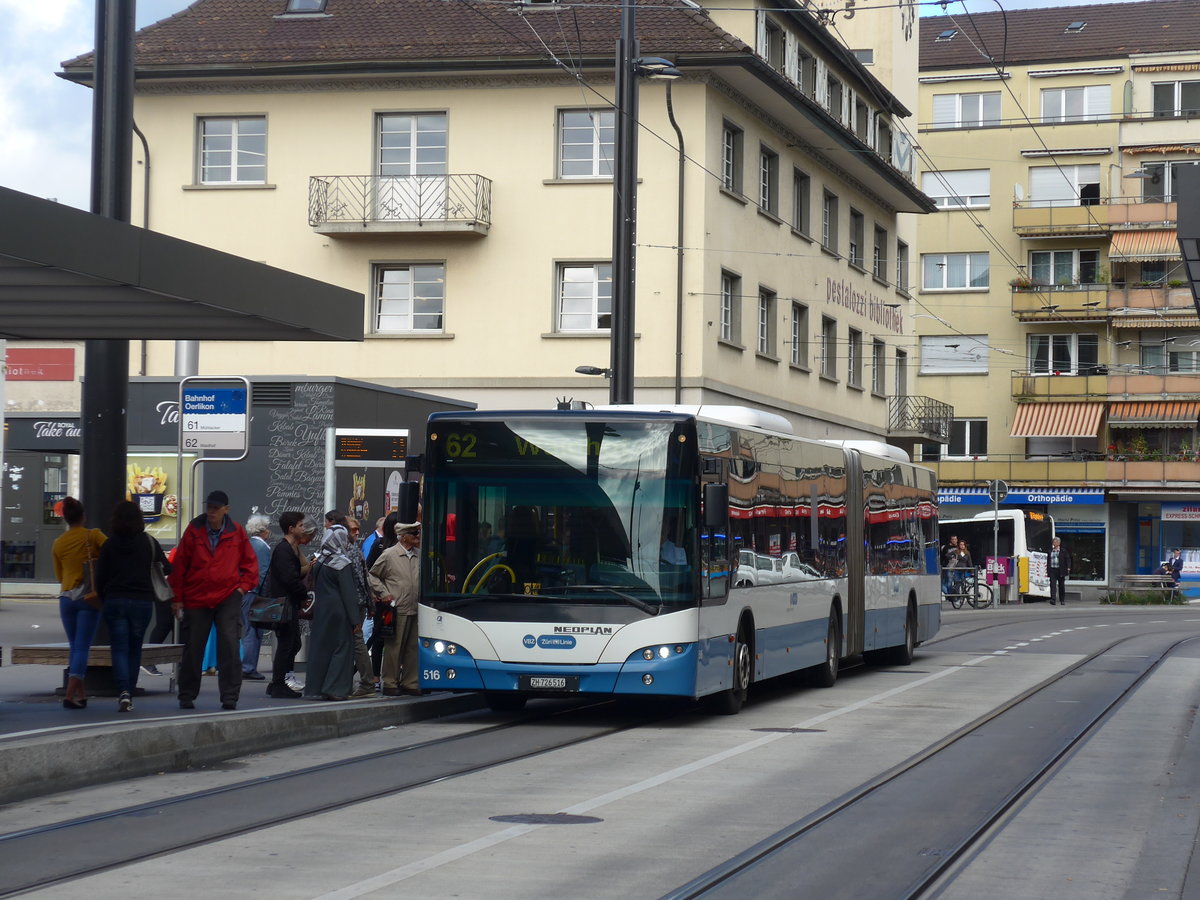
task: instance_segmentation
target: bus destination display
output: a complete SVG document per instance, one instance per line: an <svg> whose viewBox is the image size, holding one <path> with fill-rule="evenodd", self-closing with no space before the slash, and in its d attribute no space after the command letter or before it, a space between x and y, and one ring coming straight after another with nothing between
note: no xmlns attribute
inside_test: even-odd
<svg viewBox="0 0 1200 900"><path fill-rule="evenodd" d="M335 436L335 460L341 462L390 462L403 463L407 453L407 434L374 434L367 432L343 432L339 429Z"/></svg>

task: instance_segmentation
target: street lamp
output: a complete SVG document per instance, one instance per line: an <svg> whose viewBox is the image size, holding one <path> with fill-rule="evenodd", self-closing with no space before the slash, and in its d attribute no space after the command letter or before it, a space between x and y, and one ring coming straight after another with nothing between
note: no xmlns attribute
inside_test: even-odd
<svg viewBox="0 0 1200 900"><path fill-rule="evenodd" d="M604 368L588 365L581 365L576 367L574 371L579 374L593 376L602 376L606 378L611 378L614 371L610 368Z"/></svg>

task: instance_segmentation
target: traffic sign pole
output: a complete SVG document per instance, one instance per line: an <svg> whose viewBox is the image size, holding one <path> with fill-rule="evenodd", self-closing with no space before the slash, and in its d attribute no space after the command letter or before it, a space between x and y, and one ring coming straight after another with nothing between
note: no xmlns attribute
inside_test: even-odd
<svg viewBox="0 0 1200 900"><path fill-rule="evenodd" d="M197 514L196 475L200 465L211 462L233 462L245 459L249 452L249 425L251 405L250 381L245 376L189 376L180 380L180 430L178 444L178 472L182 473L183 452L199 454L215 450L237 450L239 455L227 457L198 457L191 462L189 485L193 517ZM177 520L177 530L183 521L181 500L181 514Z"/></svg>

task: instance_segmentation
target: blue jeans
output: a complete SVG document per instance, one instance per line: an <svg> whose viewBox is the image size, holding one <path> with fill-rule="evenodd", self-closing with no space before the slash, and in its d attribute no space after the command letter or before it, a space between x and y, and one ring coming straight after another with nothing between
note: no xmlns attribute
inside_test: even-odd
<svg viewBox="0 0 1200 900"><path fill-rule="evenodd" d="M86 673L90 648L94 640L100 619L100 611L92 607L81 599L74 600L64 595L60 597L60 616L70 647L68 667L68 676L84 679Z"/></svg>
<svg viewBox="0 0 1200 900"><path fill-rule="evenodd" d="M141 663L143 640L153 613L153 601L115 597L109 597L103 607L103 616L109 631L114 678L120 692L133 693L136 687Z"/></svg>
<svg viewBox="0 0 1200 900"><path fill-rule="evenodd" d="M256 672L261 650L262 630L251 623L248 617L250 606L256 595L255 591L251 591L244 596L242 603L243 634L241 642L242 669L244 674Z"/></svg>

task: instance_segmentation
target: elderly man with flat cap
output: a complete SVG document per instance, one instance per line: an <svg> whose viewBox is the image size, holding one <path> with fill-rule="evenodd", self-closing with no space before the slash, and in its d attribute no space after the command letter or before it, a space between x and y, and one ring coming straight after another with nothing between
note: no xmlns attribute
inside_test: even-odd
<svg viewBox="0 0 1200 900"><path fill-rule="evenodd" d="M393 605L395 614L395 633L385 643L382 666L382 693L387 696L420 695L418 664L417 604L419 595L420 543L421 524L417 523L398 523L394 526L398 542L383 552L370 570L368 577L369 586L381 602Z"/></svg>
<svg viewBox="0 0 1200 900"><path fill-rule="evenodd" d="M175 553L169 581L174 592L173 611L182 618L181 635L184 648L178 672L178 697L180 709L192 709L201 685L201 668L205 645L211 628L215 625L219 692L222 709L236 710L242 681L240 646L242 597L258 584L258 561L246 531L229 516L229 498L225 492L215 489L205 498L206 512L191 521L183 533Z"/></svg>

